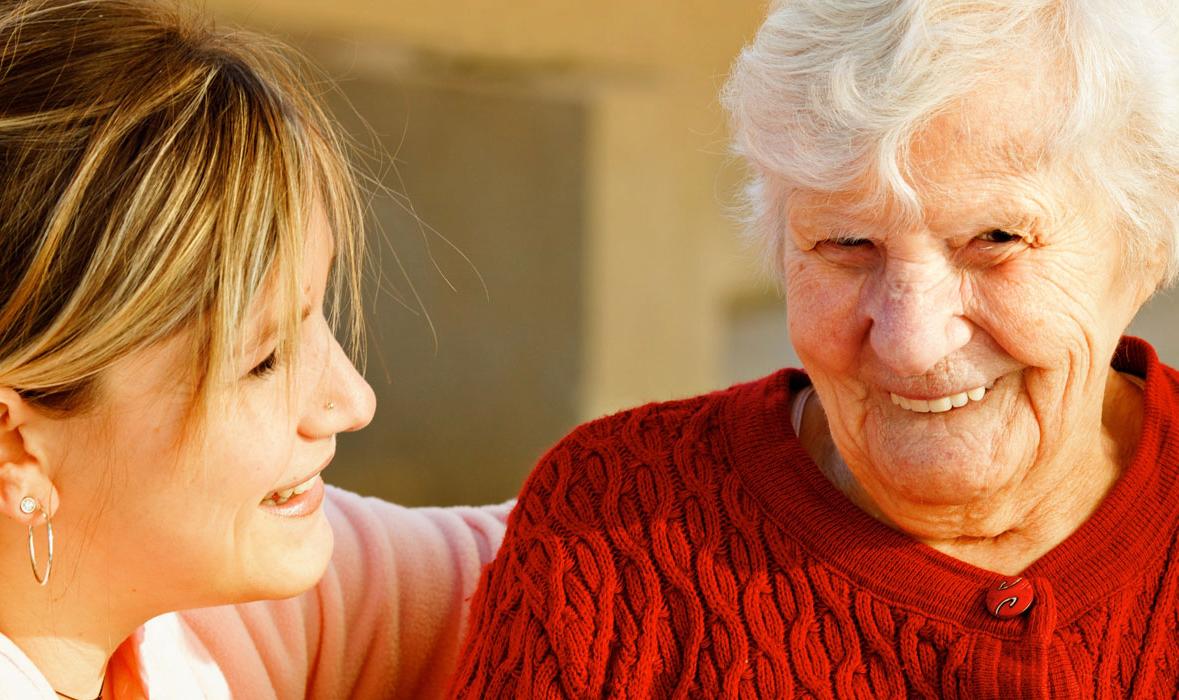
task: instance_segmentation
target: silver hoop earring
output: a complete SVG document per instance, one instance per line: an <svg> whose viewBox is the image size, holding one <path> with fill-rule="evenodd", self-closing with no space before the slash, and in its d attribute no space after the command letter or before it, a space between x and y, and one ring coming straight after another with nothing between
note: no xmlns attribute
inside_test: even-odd
<svg viewBox="0 0 1179 700"><path fill-rule="evenodd" d="M31 497L25 497L20 504L21 512L28 514L39 510L44 517L47 529L47 560L43 576L39 573L34 536L34 529L31 523L28 527L28 545L31 565L34 576L39 585L43 586L47 585L52 567L54 552L54 535L51 520L46 510L37 500Z"/></svg>

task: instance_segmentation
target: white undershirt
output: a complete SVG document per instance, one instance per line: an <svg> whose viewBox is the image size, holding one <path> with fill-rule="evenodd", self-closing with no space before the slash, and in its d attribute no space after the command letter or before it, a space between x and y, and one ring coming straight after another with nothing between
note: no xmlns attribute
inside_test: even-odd
<svg viewBox="0 0 1179 700"><path fill-rule="evenodd" d="M809 385L798 392L794 398L791 410L791 423L796 436L801 436L801 425L807 401L814 394L814 390L813 386Z"/></svg>

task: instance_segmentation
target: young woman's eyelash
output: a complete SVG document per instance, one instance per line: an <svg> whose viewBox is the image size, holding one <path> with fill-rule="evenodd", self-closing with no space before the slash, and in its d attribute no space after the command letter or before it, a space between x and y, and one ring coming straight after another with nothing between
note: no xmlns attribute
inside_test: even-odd
<svg viewBox="0 0 1179 700"><path fill-rule="evenodd" d="M268 356L252 369L249 373L251 377L260 378L269 375L277 367L277 356L276 351L272 351Z"/></svg>

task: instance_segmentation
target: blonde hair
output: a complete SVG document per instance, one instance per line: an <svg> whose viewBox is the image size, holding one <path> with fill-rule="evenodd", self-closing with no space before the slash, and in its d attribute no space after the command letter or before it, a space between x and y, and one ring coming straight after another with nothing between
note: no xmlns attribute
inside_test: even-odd
<svg viewBox="0 0 1179 700"><path fill-rule="evenodd" d="M250 308L262 291L278 295L278 355L289 360L300 319L300 280L305 236L313 207L323 207L336 242L332 309L347 308L351 347L360 343L359 269L363 245L361 205L344 144L324 110L303 82L306 69L280 45L239 31L223 32L189 12L145 0L22 0L0 4L0 382L50 410L81 411L95 403L103 371L131 351L192 328L198 398L207 398L211 378L229 377L242 350Z"/></svg>
<svg viewBox="0 0 1179 700"><path fill-rule="evenodd" d="M1119 213L1126 245L1125 265L1135 265L1161 249L1166 257L1166 281L1179 276L1179 9L1173 0L774 0L758 35L737 59L722 97L732 119L736 151L752 164L752 177L746 193L749 236L777 266L788 224L783 213L791 190L840 191L866 175L879 186L878 197L891 196L911 213L920 209L906 158L912 141L930 121L975 90L1006 77L1013 59L1038 50L1060 62L1069 104L1043 116L1050 152L1081 182L1093 183Z"/></svg>

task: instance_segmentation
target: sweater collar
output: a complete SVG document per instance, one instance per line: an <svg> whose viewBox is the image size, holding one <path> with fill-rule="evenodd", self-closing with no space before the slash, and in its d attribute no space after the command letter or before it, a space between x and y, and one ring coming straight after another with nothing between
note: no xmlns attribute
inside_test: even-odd
<svg viewBox="0 0 1179 700"><path fill-rule="evenodd" d="M810 383L804 372L787 369L762 380L737 387L727 394L725 410L729 454L735 469L768 516L792 536L808 553L863 588L924 614L1008 637L1023 634L1024 619L997 620L985 612L982 602L985 591L1007 578L947 556L875 520L855 506L823 476L794 433L790 422L791 398ZM1143 562L1163 555L1171 545L1179 500L1176 478L1179 468L1179 450L1173 430L1179 387L1179 375L1162 365L1152 347L1138 338L1124 338L1112 362L1115 369L1145 378L1143 428L1133 459L1096 511L1077 531L1030 566L1023 576L1045 582L1053 593L1056 623L1067 623L1136 577Z"/></svg>

